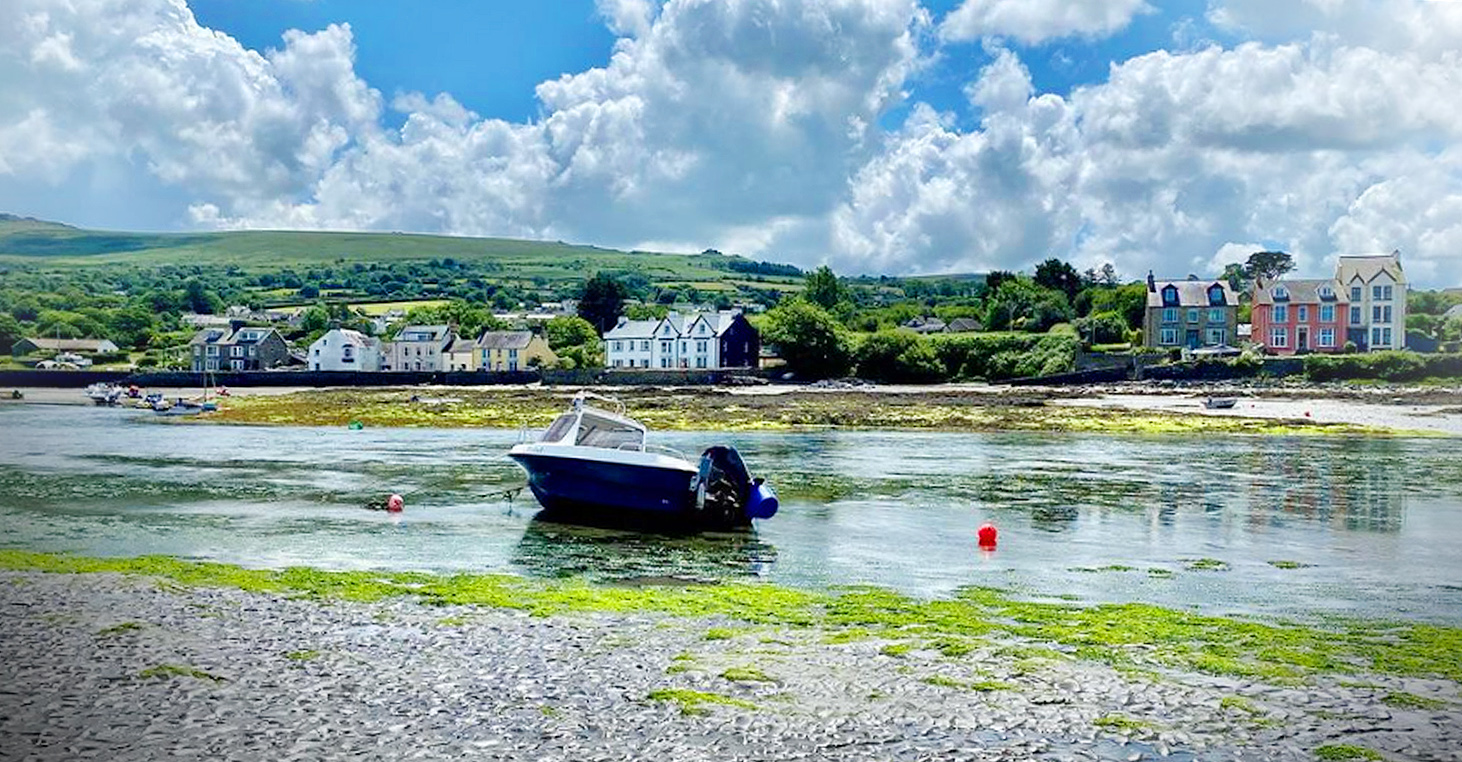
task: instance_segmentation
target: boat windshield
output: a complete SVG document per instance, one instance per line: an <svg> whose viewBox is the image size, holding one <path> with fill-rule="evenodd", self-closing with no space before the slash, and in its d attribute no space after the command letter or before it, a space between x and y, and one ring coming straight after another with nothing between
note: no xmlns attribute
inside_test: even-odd
<svg viewBox="0 0 1462 762"><path fill-rule="evenodd" d="M574 413L566 413L558 417L551 425L541 438L542 442L558 442L564 438L572 427L577 417Z"/></svg>
<svg viewBox="0 0 1462 762"><path fill-rule="evenodd" d="M580 446L598 447L613 449L640 449L643 445L644 434L643 430L609 418L604 418L585 412L582 416L576 443Z"/></svg>

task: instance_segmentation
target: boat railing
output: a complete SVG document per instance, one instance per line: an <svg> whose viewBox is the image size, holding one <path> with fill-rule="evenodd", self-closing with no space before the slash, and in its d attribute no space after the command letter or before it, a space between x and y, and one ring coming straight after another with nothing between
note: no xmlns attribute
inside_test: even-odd
<svg viewBox="0 0 1462 762"><path fill-rule="evenodd" d="M668 447L659 445L629 442L625 442L615 449L626 451L636 451L648 453L656 453L668 455L687 461L685 454L681 451Z"/></svg>

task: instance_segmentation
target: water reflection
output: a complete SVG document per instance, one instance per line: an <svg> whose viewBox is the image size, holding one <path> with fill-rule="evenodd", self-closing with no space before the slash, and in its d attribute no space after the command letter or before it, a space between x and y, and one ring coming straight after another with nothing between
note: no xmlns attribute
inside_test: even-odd
<svg viewBox="0 0 1462 762"><path fill-rule="evenodd" d="M624 527L593 527L563 523L541 513L530 521L515 549L512 558L513 565L532 575L553 578L582 577L598 581L641 582L671 581L686 582L707 582L730 578L752 578L766 575L777 558L775 548L758 538L755 531L670 535Z"/></svg>

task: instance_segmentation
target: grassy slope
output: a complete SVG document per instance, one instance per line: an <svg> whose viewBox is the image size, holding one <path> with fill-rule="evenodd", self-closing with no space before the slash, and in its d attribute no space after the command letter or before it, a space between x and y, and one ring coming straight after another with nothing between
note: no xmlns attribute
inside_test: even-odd
<svg viewBox="0 0 1462 762"><path fill-rule="evenodd" d="M383 262L452 258L463 261L491 260L501 265L506 278L580 278L596 269L635 269L659 281L721 282L734 274L715 267L717 256L630 252L553 242L386 233L262 231L162 234L82 230L52 223L0 218L0 262L25 263L59 269L107 264L160 265L182 263L236 265L247 270L273 270L288 266L322 265L337 262Z"/></svg>

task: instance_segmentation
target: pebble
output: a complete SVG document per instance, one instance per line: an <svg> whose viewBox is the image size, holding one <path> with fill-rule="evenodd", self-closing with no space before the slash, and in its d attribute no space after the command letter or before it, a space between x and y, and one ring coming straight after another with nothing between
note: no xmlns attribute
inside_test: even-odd
<svg viewBox="0 0 1462 762"><path fill-rule="evenodd" d="M1157 683L1130 682L1103 664L1071 660L1017 675L990 672L987 659L877 658L878 642L862 649L823 646L815 633L771 654L749 637L705 641L708 626L744 626L724 619L676 619L640 614L545 618L487 609L424 606L404 599L367 604L310 601L229 590L162 590L146 581L109 576L0 573L0 758L146 760L162 758L247 759L837 760L1213 760L1311 760L1315 748L1339 738L1397 756L1454 760L1462 746L1462 706L1414 711L1380 704L1387 691L1457 696L1451 682L1366 676L1382 690L1327 683L1310 692L1200 675L1170 675ZM696 715L647 697L658 688L692 688L755 704L755 710L708 704ZM1266 729L1245 712L1218 709L1223 697L1247 696L1278 722ZM1013 689L983 692L924 682L937 675L967 683L998 678ZM777 682L732 682L719 676L731 667L755 667ZM143 678L142 671L162 665L179 665L215 676L167 675ZM1097 725L1107 715L1145 723L1129 731ZM692 669L666 674L672 655L690 653ZM141 623L139 628L99 634L124 621Z"/></svg>

